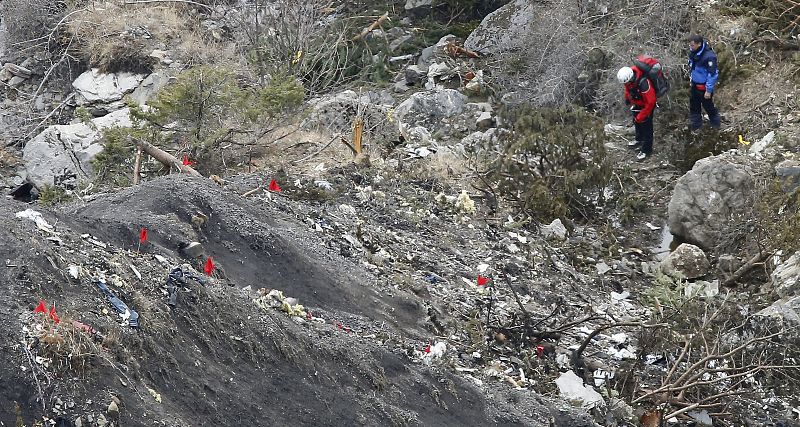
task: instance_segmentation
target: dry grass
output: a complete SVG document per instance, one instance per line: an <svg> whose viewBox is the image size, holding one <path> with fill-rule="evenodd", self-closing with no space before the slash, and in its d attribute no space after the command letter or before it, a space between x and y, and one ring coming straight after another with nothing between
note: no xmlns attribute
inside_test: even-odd
<svg viewBox="0 0 800 427"><path fill-rule="evenodd" d="M40 324L42 328L38 336L39 346L37 354L50 366L52 371L58 375L68 377L76 376L84 377L92 367L96 359L102 352L100 345L85 331L74 326L72 320L67 318L61 319L60 323L56 324L43 315Z"/></svg>
<svg viewBox="0 0 800 427"><path fill-rule="evenodd" d="M93 3L85 8L76 10L68 16L67 31L74 39L72 46L77 46L78 56L88 62L90 66L105 72L127 71L136 72L149 72L155 64L155 60L149 56L154 49L166 47L171 59L187 64L200 63L212 64L238 62L233 54L233 48L227 49L209 35L205 38L200 29L199 18L180 3L153 3L134 5L118 1L102 1Z"/></svg>

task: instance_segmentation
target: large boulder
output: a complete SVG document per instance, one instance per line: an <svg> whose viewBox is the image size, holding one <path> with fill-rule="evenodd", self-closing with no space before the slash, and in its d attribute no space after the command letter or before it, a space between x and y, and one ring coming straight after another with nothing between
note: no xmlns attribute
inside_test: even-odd
<svg viewBox="0 0 800 427"><path fill-rule="evenodd" d="M75 188L79 182L90 177L92 173L91 161L103 150L103 145L99 142L102 137L101 130L114 126L125 127L133 126L129 115L130 110L126 108L92 120L88 123L80 123L65 125L55 125L47 128L26 144L23 153L23 160L27 173L28 180L37 187L41 188L46 185L68 188Z"/></svg>
<svg viewBox="0 0 800 427"><path fill-rule="evenodd" d="M456 116L464 110L467 101L467 97L456 90L450 89L435 89L416 93L404 101L395 109L394 114L396 118L403 122L410 123L425 123L430 124L440 119Z"/></svg>
<svg viewBox="0 0 800 427"><path fill-rule="evenodd" d="M302 127L309 130L323 130L328 133L335 134L339 133L349 135L352 131L356 117L360 117L364 122L364 136L369 140L382 142L387 141L396 141L400 139L400 133L396 124L387 119L395 102L393 98L387 91L359 93L352 90L346 90L335 94L310 100L311 110Z"/></svg>
<svg viewBox="0 0 800 427"><path fill-rule="evenodd" d="M159 90L168 84L170 80L170 76L163 72L157 72L149 75L134 89L130 96L133 101L135 101L139 106L144 105L157 94Z"/></svg>
<svg viewBox="0 0 800 427"><path fill-rule="evenodd" d="M800 161L796 160L787 159L775 166L775 170L776 176L780 179L783 184L784 190L786 193L791 192L800 187Z"/></svg>
<svg viewBox="0 0 800 427"><path fill-rule="evenodd" d="M794 326L800 326L800 296L795 296L797 297L785 298L777 301L771 305L758 312L757 315L766 317L770 317Z"/></svg>
<svg viewBox="0 0 800 427"><path fill-rule="evenodd" d="M433 0L407 0L404 6L405 11L412 15L417 15L425 12L429 12L432 6Z"/></svg>
<svg viewBox="0 0 800 427"><path fill-rule="evenodd" d="M736 216L750 213L752 209L754 182L752 170L748 165L737 162L742 159L731 152L698 160L693 168L677 180L668 208L668 224L673 234L682 237L685 241L693 243L705 249L714 248L723 229Z"/></svg>
<svg viewBox="0 0 800 427"><path fill-rule="evenodd" d="M777 294L782 297L795 296L800 290L800 250L785 261L777 265L771 276L773 286Z"/></svg>
<svg viewBox="0 0 800 427"><path fill-rule="evenodd" d="M683 243L672 252L660 263L659 267L662 273L672 276L679 276L688 279L695 279L706 275L709 271L710 264L703 250L694 245Z"/></svg>
<svg viewBox="0 0 800 427"><path fill-rule="evenodd" d="M146 76L142 74L134 74L126 72L116 73L110 74L102 73L97 69L92 69L80 75L72 84L78 95L77 100L80 105L86 105L98 103L109 103L121 100L124 95L136 89Z"/></svg>
<svg viewBox="0 0 800 427"><path fill-rule="evenodd" d="M485 54L492 54L509 51L520 47L532 30L538 16L536 3L527 0L516 0L509 3L486 16L478 26L468 37L465 42L465 48Z"/></svg>

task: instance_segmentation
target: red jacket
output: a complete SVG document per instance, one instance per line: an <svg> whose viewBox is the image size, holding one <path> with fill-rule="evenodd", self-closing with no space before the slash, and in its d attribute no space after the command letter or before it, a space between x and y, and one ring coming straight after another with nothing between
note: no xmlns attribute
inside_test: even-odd
<svg viewBox="0 0 800 427"><path fill-rule="evenodd" d="M639 111L635 118L636 123L641 123L648 119L652 114L655 108L657 99L656 94L648 78L642 78L642 71L635 66L632 67L635 75L634 80L625 84L625 96L626 102L636 107Z"/></svg>

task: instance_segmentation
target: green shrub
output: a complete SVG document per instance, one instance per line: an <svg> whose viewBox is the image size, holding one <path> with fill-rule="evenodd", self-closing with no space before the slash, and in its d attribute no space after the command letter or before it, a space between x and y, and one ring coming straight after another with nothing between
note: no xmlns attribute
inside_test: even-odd
<svg viewBox="0 0 800 427"><path fill-rule="evenodd" d="M119 187L131 185L132 179L132 174L134 165L133 152L133 144L128 139L129 136L138 136L135 129L127 128L114 127L103 130L103 136L105 141L104 150L95 157L92 161L92 165L95 171L95 182L100 185L109 185L113 187Z"/></svg>
<svg viewBox="0 0 800 427"><path fill-rule="evenodd" d="M46 206L52 206L68 202L73 200L74 196L62 187L56 186L44 185L40 190L38 200L39 204Z"/></svg>
<svg viewBox="0 0 800 427"><path fill-rule="evenodd" d="M198 66L180 74L173 83L162 89L151 103L147 110L133 108L131 116L148 127L151 134L150 142L158 144L158 140L168 136L171 142L177 143L198 165L198 169L203 173L219 173L217 169L222 163L218 148L224 143L252 146L267 132L279 125L279 120L285 118L302 105L304 91L294 78L273 76L267 84L255 87L243 87L233 73L220 67ZM248 138L245 143L240 138Z"/></svg>
<svg viewBox="0 0 800 427"><path fill-rule="evenodd" d="M545 109L520 108L509 118L512 124L502 155L493 162L491 173L497 191L516 205L519 209L544 221L559 217L567 216L587 218L592 214L596 205L602 202L603 190L610 177L611 168L606 159L603 125L597 118L583 110L571 108Z"/></svg>

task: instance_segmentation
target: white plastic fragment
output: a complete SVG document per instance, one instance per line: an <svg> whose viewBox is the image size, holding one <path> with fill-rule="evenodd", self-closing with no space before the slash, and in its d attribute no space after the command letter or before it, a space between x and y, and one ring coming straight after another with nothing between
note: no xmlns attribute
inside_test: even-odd
<svg viewBox="0 0 800 427"><path fill-rule="evenodd" d="M70 265L68 268L69 275L74 279L78 279L80 271L79 267L75 265Z"/></svg>

